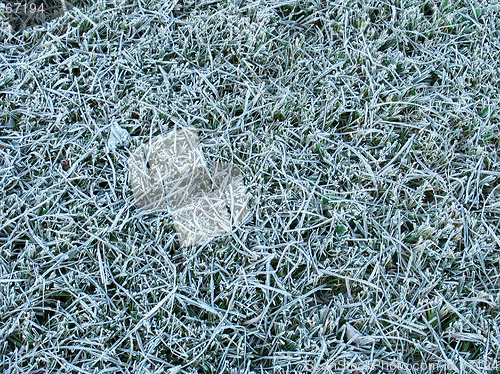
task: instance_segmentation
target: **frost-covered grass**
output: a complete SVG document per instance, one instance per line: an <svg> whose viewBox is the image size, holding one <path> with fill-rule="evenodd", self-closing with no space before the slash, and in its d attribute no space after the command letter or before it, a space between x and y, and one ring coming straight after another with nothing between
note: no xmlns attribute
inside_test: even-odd
<svg viewBox="0 0 500 374"><path fill-rule="evenodd" d="M327 373L343 367L349 372L357 365L378 363L380 372L391 363L438 365L435 372L458 371L484 372L485 361L500 360L500 266L499 111L500 7L492 1L345 0L341 1L211 1L103 0L72 10L52 22L14 34L6 18L0 17L0 369L4 373L76 372L169 373L279 373ZM179 125L199 128L208 161L234 161L243 172L250 196L251 219L235 231L205 245L180 249L171 220L166 213L144 213L136 208L127 180L127 159L135 147L152 136L169 132ZM132 141L113 152L106 148L109 130L115 124L127 130Z"/></svg>

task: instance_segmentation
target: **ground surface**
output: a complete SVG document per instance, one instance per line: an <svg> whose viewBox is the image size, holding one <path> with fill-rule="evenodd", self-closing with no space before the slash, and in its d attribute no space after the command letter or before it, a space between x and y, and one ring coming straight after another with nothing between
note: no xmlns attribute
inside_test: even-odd
<svg viewBox="0 0 500 374"><path fill-rule="evenodd" d="M379 365L377 372L392 364L412 364L416 373L433 363L436 372L461 369L482 372L500 359L499 296L500 283L499 99L500 17L497 3L485 1L343 1L233 2L105 1L74 9L45 25L14 33L5 17L0 22L0 366L3 373L93 372L158 373L180 365L183 373L325 373L366 363ZM168 214L139 212L127 182L127 158L138 144L177 126L196 126L200 131L208 161L232 161L242 169L250 196L251 217L242 227L206 245L180 249ZM128 131L131 141L112 151L106 147L113 124Z"/></svg>

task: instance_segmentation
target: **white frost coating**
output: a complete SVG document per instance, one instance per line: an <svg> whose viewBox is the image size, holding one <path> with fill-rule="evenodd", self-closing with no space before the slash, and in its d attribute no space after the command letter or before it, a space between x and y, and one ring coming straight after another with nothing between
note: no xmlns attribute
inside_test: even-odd
<svg viewBox="0 0 500 374"><path fill-rule="evenodd" d="M196 129L192 128L183 128L163 136L159 136L137 148L129 158L128 163L130 174L130 181L136 203L139 208L154 211L168 209L171 215L182 246L186 247L215 238L231 230L232 227L241 223L247 214L247 198L243 178L239 169L235 166L221 163L215 165L210 173L204 159Z"/></svg>
<svg viewBox="0 0 500 374"><path fill-rule="evenodd" d="M111 150L115 150L119 145L124 144L128 144L129 136L129 135L127 131L116 124L113 124L111 127L109 136L107 144L109 149Z"/></svg>

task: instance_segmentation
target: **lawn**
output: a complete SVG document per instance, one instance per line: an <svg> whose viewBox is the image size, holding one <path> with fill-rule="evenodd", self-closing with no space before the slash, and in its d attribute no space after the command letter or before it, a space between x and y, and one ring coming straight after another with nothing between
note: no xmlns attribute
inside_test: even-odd
<svg viewBox="0 0 500 374"><path fill-rule="evenodd" d="M500 157L500 14L498 1L456 0L217 1L101 0L79 4L54 20L14 32L3 3L0 7L0 371L4 373L226 373L231 374L369 372L491 372L500 365ZM130 187L127 161L140 144L181 127L196 127L208 165L231 162L240 169L247 187L249 216L242 225L211 241L187 247L181 246L169 213L139 210ZM108 146L112 128L124 129L129 136L115 148Z"/></svg>

